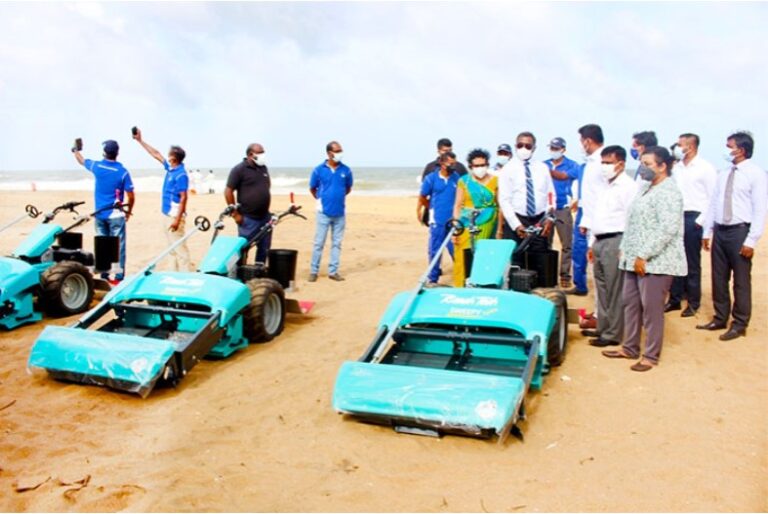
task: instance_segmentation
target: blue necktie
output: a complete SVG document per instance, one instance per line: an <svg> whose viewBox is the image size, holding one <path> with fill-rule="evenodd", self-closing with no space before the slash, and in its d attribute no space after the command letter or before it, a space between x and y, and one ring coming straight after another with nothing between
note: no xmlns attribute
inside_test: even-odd
<svg viewBox="0 0 768 514"><path fill-rule="evenodd" d="M534 186L532 177L528 161L524 161L525 170L526 176L526 216L531 217L535 215L535 205Z"/></svg>

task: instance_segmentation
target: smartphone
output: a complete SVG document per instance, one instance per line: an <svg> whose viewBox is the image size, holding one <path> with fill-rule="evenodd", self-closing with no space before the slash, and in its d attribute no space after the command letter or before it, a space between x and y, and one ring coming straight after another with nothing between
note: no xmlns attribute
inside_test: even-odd
<svg viewBox="0 0 768 514"><path fill-rule="evenodd" d="M78 151L82 151L83 147L83 145L82 138L77 138L75 141L75 149Z"/></svg>
<svg viewBox="0 0 768 514"><path fill-rule="evenodd" d="M136 136L138 132L138 128L135 126L131 128L131 132L133 136Z"/></svg>

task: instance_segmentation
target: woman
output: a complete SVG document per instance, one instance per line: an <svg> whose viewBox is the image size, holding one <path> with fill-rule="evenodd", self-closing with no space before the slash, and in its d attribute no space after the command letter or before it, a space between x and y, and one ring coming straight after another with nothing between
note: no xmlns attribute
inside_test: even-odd
<svg viewBox="0 0 768 514"><path fill-rule="evenodd" d="M501 214L498 203L498 178L488 173L490 156L489 152L483 149L474 149L468 155L467 160L470 172L459 179L453 211L453 219L459 219L465 228L461 235L454 237L454 286L459 287L464 287L466 278L465 261L465 250L470 249L470 236L469 229L474 215L474 224L479 231L474 236L475 240L480 239L501 238Z"/></svg>
<svg viewBox="0 0 768 514"><path fill-rule="evenodd" d="M618 268L624 271L623 295L624 309L624 341L620 350L603 351L603 355L610 358L641 359L630 368L639 372L648 371L658 364L663 342L665 300L674 276L684 276L688 273L683 243L683 208L682 195L674 180L670 180L674 160L668 150L659 146L646 148L641 157L640 177L645 180L629 210L626 227L620 248L621 254ZM644 352L640 358L641 321L646 333L646 342Z"/></svg>

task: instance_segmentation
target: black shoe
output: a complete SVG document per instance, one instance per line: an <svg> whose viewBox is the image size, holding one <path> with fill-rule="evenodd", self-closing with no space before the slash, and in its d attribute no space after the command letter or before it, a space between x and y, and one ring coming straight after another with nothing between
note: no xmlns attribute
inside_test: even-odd
<svg viewBox="0 0 768 514"><path fill-rule="evenodd" d="M583 296L587 296L588 295L588 291L582 290L580 290L575 287L562 291L566 294L569 295Z"/></svg>
<svg viewBox="0 0 768 514"><path fill-rule="evenodd" d="M592 346L599 347L616 346L620 345L620 342L614 341L609 340L598 337L599 338L592 339L588 342Z"/></svg>
<svg viewBox="0 0 768 514"><path fill-rule="evenodd" d="M681 317L685 318L688 317L694 317L698 309L692 308L689 304L684 311L681 313Z"/></svg>
<svg viewBox="0 0 768 514"><path fill-rule="evenodd" d="M675 303L667 302L664 308L664 312L666 313L672 311L681 310L681 307L682 308L680 303Z"/></svg>
<svg viewBox="0 0 768 514"><path fill-rule="evenodd" d="M345 279L340 274L336 273L332 274L330 274L329 273L328 278L335 281L344 281Z"/></svg>
<svg viewBox="0 0 768 514"><path fill-rule="evenodd" d="M746 336L746 328L740 329L736 328L732 326L728 331L723 334L719 335L719 340L724 341L735 339L742 336Z"/></svg>
<svg viewBox="0 0 768 514"><path fill-rule="evenodd" d="M600 334L595 330L591 330L587 329L581 331L581 334L586 337L599 338Z"/></svg>
<svg viewBox="0 0 768 514"><path fill-rule="evenodd" d="M701 325L696 325L696 329L709 330L709 331L722 330L726 328L725 323L720 323L713 320L708 323Z"/></svg>

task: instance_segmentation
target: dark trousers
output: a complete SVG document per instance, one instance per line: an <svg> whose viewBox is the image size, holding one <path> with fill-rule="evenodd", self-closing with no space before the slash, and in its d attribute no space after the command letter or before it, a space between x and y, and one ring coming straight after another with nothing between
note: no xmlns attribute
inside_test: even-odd
<svg viewBox="0 0 768 514"><path fill-rule="evenodd" d="M238 227L238 235L249 241L270 221L272 215L268 215L262 218L254 218L243 214L243 221ZM258 242L255 261L265 263L267 259L268 253L271 246L272 233L270 232Z"/></svg>
<svg viewBox="0 0 768 514"><path fill-rule="evenodd" d="M527 249L528 251L537 252L549 250L549 239L536 234ZM514 229L516 227L510 227L509 223L506 219L503 228L503 239L511 239L515 241L518 247L521 243L524 240L518 236ZM535 225L540 222L544 215L543 213L530 217L521 215L516 212L516 215L522 225L527 228Z"/></svg>
<svg viewBox="0 0 768 514"><path fill-rule="evenodd" d="M573 217L569 206L564 208L555 210L555 216L557 220L549 236L549 244L551 248L553 239L556 232L561 244L560 276L561 280L570 282L571 278L572 249L573 239Z"/></svg>
<svg viewBox="0 0 768 514"><path fill-rule="evenodd" d="M752 261L739 254L749 231L749 224L744 224L740 226L729 226L715 225L711 251L713 300L715 312L714 319L716 323L727 323L730 314L733 318L732 326L737 329L743 329L747 327L751 316L751 275ZM734 283L733 290L734 296L733 309L731 313L730 282L732 274Z"/></svg>
<svg viewBox="0 0 768 514"><path fill-rule="evenodd" d="M581 292L588 292L587 277L587 268L588 264L587 257L588 245L587 236L582 234L578 225L581 222L582 212L579 207L573 229L572 259L573 267L573 282L576 289Z"/></svg>
<svg viewBox="0 0 768 514"><path fill-rule="evenodd" d="M673 277L669 275L656 275L648 274L642 277L632 272L624 271L623 289L624 315L624 338L623 347L625 352L634 358L640 357L640 350L641 328L645 330L646 336L646 343L642 356L653 363L658 363L663 344L664 324L664 303Z"/></svg>
<svg viewBox="0 0 768 514"><path fill-rule="evenodd" d="M675 277L670 292L669 303L680 304L683 298L687 298L688 306L695 310L700 307L701 295L701 241L703 234L703 228L697 225L695 221L700 213L696 211L685 211L684 216L684 242L688 271L687 277Z"/></svg>

